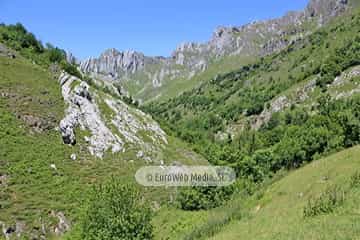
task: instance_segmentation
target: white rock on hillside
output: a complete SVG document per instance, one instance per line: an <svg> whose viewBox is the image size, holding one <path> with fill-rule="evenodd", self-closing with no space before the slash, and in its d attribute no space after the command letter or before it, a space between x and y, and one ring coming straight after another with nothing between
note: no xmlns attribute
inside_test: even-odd
<svg viewBox="0 0 360 240"><path fill-rule="evenodd" d="M91 90L87 83L66 73L62 73L59 79L61 85L63 97L68 106L66 111L66 115L60 123L60 130L64 143L73 145L76 144L76 137L75 130L78 126L82 130L88 130L92 136L86 136L86 141L89 145L88 148L91 154L96 156L102 158L104 153L109 150L114 153L126 150L123 146L127 143L131 144L137 148L142 149L147 153L157 151L162 145L167 144L166 135L156 122L139 110L133 109L121 101L112 97L112 96L95 90ZM101 111L99 107L99 103L108 108L106 113Z"/></svg>

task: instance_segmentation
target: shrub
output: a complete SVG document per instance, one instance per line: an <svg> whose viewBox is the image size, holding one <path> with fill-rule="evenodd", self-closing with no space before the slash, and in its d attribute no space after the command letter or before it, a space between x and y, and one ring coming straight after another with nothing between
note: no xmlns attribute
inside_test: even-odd
<svg viewBox="0 0 360 240"><path fill-rule="evenodd" d="M61 65L64 70L65 71L71 75L72 75L80 79L83 79L82 75L76 67L75 65L71 64L70 64L67 62L63 60L61 63Z"/></svg>
<svg viewBox="0 0 360 240"><path fill-rule="evenodd" d="M335 208L342 204L344 202L345 198L345 192L341 187L337 186L334 186L329 188L317 198L311 199L308 202L303 211L304 217L313 217L321 214L325 214L333 212Z"/></svg>
<svg viewBox="0 0 360 240"><path fill-rule="evenodd" d="M358 171L352 175L350 179L350 186L351 188L360 187L360 172Z"/></svg>
<svg viewBox="0 0 360 240"><path fill-rule="evenodd" d="M198 187L184 188L179 194L177 200L179 204L181 209L186 210L195 211L193 210L209 209L214 208L219 206L226 201L229 200L234 191L234 186L227 186L225 187Z"/></svg>
<svg viewBox="0 0 360 240"><path fill-rule="evenodd" d="M129 185L122 185L120 180L112 177L110 181L96 187L92 191L90 199L81 221L81 239L90 240L97 240L144 239L153 239L151 220L151 211L147 204L143 202L139 193L135 188Z"/></svg>
<svg viewBox="0 0 360 240"><path fill-rule="evenodd" d="M56 47L54 48L52 48L48 49L48 53L49 61L53 63L58 62L56 63L60 63L65 57L65 53L60 49Z"/></svg>

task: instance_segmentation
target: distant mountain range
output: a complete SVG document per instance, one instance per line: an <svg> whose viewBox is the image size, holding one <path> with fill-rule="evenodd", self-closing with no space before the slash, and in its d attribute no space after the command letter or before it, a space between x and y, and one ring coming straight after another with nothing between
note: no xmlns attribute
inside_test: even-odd
<svg viewBox="0 0 360 240"><path fill-rule="evenodd" d="M311 0L304 10L295 12L289 12L284 16L280 18L262 21L257 21L241 26L219 27L215 30L211 39L205 43L198 43L190 42L180 44L173 52L170 57L149 57L140 52L132 51L119 51L113 48L105 51L97 58L88 58L80 63L80 68L83 72L108 83L119 83L125 91L137 99L145 101L158 98L166 94L171 97L180 93L186 89L179 87L170 94L167 93L168 89L179 82L189 82L192 87L191 79L222 61L226 61L229 57L231 62L236 57L246 58L257 57L267 55L283 49L293 42L309 34L346 10L350 4L348 0ZM241 65L241 59L236 66Z"/></svg>

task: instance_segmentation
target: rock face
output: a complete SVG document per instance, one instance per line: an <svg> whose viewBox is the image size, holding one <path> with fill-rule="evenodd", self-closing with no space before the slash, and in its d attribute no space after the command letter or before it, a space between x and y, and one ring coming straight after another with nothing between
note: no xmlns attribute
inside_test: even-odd
<svg viewBox="0 0 360 240"><path fill-rule="evenodd" d="M80 67L82 71L87 72L99 73L109 75L112 77L119 77L120 75L133 74L137 71L143 69L145 63L146 57L141 53L133 51L128 51L120 52L115 49L109 49L103 52L99 58L90 58L81 63Z"/></svg>
<svg viewBox="0 0 360 240"><path fill-rule="evenodd" d="M70 223L65 216L63 212L59 212L51 211L50 215L58 220L58 223L54 226L53 231L57 236L61 236L62 235L68 231L70 230Z"/></svg>
<svg viewBox="0 0 360 240"><path fill-rule="evenodd" d="M66 61L71 64L78 64L78 61L75 57L71 52L67 51L66 54Z"/></svg>
<svg viewBox="0 0 360 240"><path fill-rule="evenodd" d="M97 90L92 90L87 83L77 78L66 73L62 73L59 80L62 90L63 97L68 106L64 118L61 120L59 129L65 144L75 145L77 142L76 131L82 131L87 130L91 136L85 136L85 140L88 145L88 149L91 154L102 159L104 153L109 150L113 153L126 151L125 144L134 146L136 148L142 149L147 153L156 152L162 145L167 143L166 135L156 122L147 115L137 109L133 109L121 101L112 97L112 96Z"/></svg>
<svg viewBox="0 0 360 240"><path fill-rule="evenodd" d="M209 65L225 57L233 55L250 56L258 56L270 54L286 47L293 41L295 41L327 22L332 18L344 12L348 6L348 0L310 0L309 4L303 11L295 12L290 12L281 18L264 21L258 21L242 26L225 27L225 26L218 27L214 32L212 37L207 43L183 43L178 46L168 58L162 57L147 57L141 53L133 51L128 51L120 52L114 49L107 50L97 58L90 58L80 63L80 69L84 72L100 78L106 78L110 77L114 82L123 83L130 80L139 86L138 94L151 88L155 89L164 85L165 81L173 81L176 79L189 79L207 69Z"/></svg>
<svg viewBox="0 0 360 240"><path fill-rule="evenodd" d="M305 16L309 18L316 16L318 16L320 25L321 24L323 24L329 20L333 17L339 14L345 10L348 4L348 0L311 0L305 10Z"/></svg>
<svg viewBox="0 0 360 240"><path fill-rule="evenodd" d="M2 229L2 234L0 234L0 236L4 236L6 240L15 239L22 239L22 235L24 231L25 225L23 222L17 221L16 221L15 225L11 226L7 226L5 222L0 221L0 225Z"/></svg>
<svg viewBox="0 0 360 240"><path fill-rule="evenodd" d="M286 108L290 107L291 104L289 100L286 96L281 96L277 98L272 102L271 103L269 109L264 109L260 115L256 117L254 123L252 124L252 128L254 129L258 129L269 121L274 113L279 112L285 109Z"/></svg>
<svg viewBox="0 0 360 240"><path fill-rule="evenodd" d="M3 56L8 57L14 59L12 58L16 58L16 55L14 51L9 49L4 45L0 43L0 56Z"/></svg>
<svg viewBox="0 0 360 240"><path fill-rule="evenodd" d="M343 72L340 76L336 77L332 83L327 87L330 91L331 96L336 99L338 99L350 97L353 95L358 94L360 93L360 85L359 81L354 81L354 79L358 78L360 75L360 65L358 65L354 67L348 72ZM344 90L343 86L350 83L351 82L353 86L354 85L355 85L353 89L349 91Z"/></svg>

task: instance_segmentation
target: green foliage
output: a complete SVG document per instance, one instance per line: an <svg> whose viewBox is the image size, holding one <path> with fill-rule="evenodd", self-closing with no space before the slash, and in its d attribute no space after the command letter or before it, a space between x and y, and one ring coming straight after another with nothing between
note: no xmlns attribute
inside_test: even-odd
<svg viewBox="0 0 360 240"><path fill-rule="evenodd" d="M194 210L209 209L217 207L224 203L225 201L229 200L231 196L234 191L234 186L227 186L225 187L197 187L185 188L181 190L177 198L177 202L179 203L181 209L185 210L189 210L193 211Z"/></svg>
<svg viewBox="0 0 360 240"><path fill-rule="evenodd" d="M195 240L207 238L212 236L219 232L222 228L228 224L233 220L237 220L241 218L241 214L240 214L236 211L233 209L230 210L234 210L226 215L226 216L218 218L212 218L202 226L190 232L190 233L186 235L184 239L187 240ZM234 209L237 210L239 209Z"/></svg>
<svg viewBox="0 0 360 240"><path fill-rule="evenodd" d="M349 179L349 187L345 183L341 186L336 185L330 187L324 192L320 196L309 199L306 205L303 210L304 217L312 217L317 216L321 214L328 214L334 211L336 207L341 206L346 199L346 196L349 195L351 190L360 186L360 172L356 171L357 172L353 173Z"/></svg>
<svg viewBox="0 0 360 240"><path fill-rule="evenodd" d="M327 91L326 85L333 82L340 73L351 67L359 64L360 42L359 28L360 24L360 15L357 13L352 16L321 29L299 41L294 42L285 50L259 59L254 63L243 66L238 70L223 74L219 74L212 78L202 82L198 87L166 102L160 103L153 102L145 106L144 110L149 112L162 123L166 123L169 130L179 137L193 145L195 150L205 156L213 164L233 166L241 178L250 179L255 182L260 182L282 169L290 169L297 168L308 162L340 149L358 144L360 139L360 127L359 98L354 97L349 100L333 100L327 92L310 101L317 102L312 108L293 106L284 111L273 114L269 122L265 124L257 131L251 129L252 118L271 106L270 101L280 94L294 89L298 84L302 86L312 79L317 79L317 87L315 91ZM217 137L219 133L231 135L231 127L241 125L242 130L236 132L235 137L219 141ZM290 99L298 96L289 96Z"/></svg>
<svg viewBox="0 0 360 240"><path fill-rule="evenodd" d="M143 201L139 192L133 187L129 185L124 185L119 179L112 177L109 181L94 188L91 194L88 205L81 222L82 232L82 239L88 240L92 240L139 239L153 239L152 226L150 223L152 214L150 209Z"/></svg>
<svg viewBox="0 0 360 240"><path fill-rule="evenodd" d="M312 217L317 216L321 214L325 214L332 213L335 209L337 207L341 205L345 200L345 192L342 187L336 186L334 186L329 188L323 193L318 197L309 200L303 211L304 217Z"/></svg>
<svg viewBox="0 0 360 240"><path fill-rule="evenodd" d="M6 26L4 25L0 26L0 42L4 42L12 48L16 50L26 49L30 49L36 53L41 53L44 51L44 47L42 46L41 42L37 40L35 36L31 33L29 33L21 23L17 23L14 25L10 25Z"/></svg>
<svg viewBox="0 0 360 240"><path fill-rule="evenodd" d="M71 75L72 75L80 79L83 79L83 77L81 73L79 71L75 65L71 64L70 64L67 62L63 60L61 62L62 69Z"/></svg>
<svg viewBox="0 0 360 240"><path fill-rule="evenodd" d="M65 57L65 52L62 50L56 47L50 47L52 48L48 48L47 55L48 53L48 57L50 61L50 62L55 63L60 63Z"/></svg>
<svg viewBox="0 0 360 240"><path fill-rule="evenodd" d="M360 187L360 172L358 171L356 172L351 176L350 181L350 186L351 188Z"/></svg>
<svg viewBox="0 0 360 240"><path fill-rule="evenodd" d="M59 64L62 68L64 70L70 74L82 79L82 75L80 73L74 65L70 64L66 61L66 55L65 51L48 43L47 43L45 47L43 45L32 33L28 32L22 24L18 23L14 25L0 25L0 41L8 46L13 49L20 52L23 56L29 59L42 66L47 67L53 63Z"/></svg>

